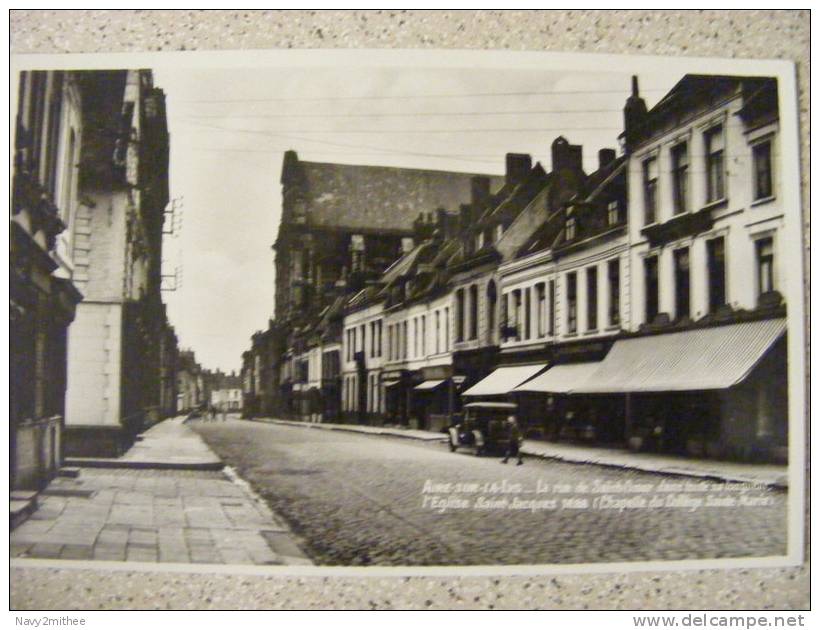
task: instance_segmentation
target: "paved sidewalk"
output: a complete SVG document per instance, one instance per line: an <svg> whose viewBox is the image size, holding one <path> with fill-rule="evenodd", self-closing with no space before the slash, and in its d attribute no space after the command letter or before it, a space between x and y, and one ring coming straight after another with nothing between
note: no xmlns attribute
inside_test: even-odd
<svg viewBox="0 0 820 630"><path fill-rule="evenodd" d="M154 468L192 470L220 470L223 464L198 435L186 426L184 415L160 422L143 433L138 441L120 458L66 458L66 464L71 466L90 467L113 467Z"/></svg>
<svg viewBox="0 0 820 630"><path fill-rule="evenodd" d="M181 417L160 423L147 431L143 440L117 461L119 466L83 468L77 478L58 477L38 496L38 509L10 534L10 554L12 558L41 558L214 564L307 565L313 564L300 549L289 529L232 469L208 470L201 468L203 463L221 462L195 432L184 424Z"/></svg>
<svg viewBox="0 0 820 630"><path fill-rule="evenodd" d="M526 455L574 463L590 464L706 479L712 479L733 482L757 483L776 488L788 488L788 467L784 465L748 463L693 459L680 456L634 452L624 449L598 447L566 443L526 440L521 451ZM439 433L401 428L377 427L324 423L312 423L266 418L257 418L253 420L310 428L402 437L430 441L446 441L446 435Z"/></svg>

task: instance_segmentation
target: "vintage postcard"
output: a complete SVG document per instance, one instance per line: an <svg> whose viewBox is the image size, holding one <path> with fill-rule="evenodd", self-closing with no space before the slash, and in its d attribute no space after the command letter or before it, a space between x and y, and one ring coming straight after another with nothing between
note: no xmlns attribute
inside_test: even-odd
<svg viewBox="0 0 820 630"><path fill-rule="evenodd" d="M473 51L327 50L12 57L10 264L10 550L12 566L106 563L105 567L325 574L484 574L794 565L803 558L806 398L802 238L794 70L789 62Z"/></svg>

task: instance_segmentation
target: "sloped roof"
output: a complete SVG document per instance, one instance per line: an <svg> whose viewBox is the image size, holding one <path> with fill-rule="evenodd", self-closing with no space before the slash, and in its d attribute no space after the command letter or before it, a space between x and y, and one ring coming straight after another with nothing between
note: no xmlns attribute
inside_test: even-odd
<svg viewBox="0 0 820 630"><path fill-rule="evenodd" d="M292 169L287 179L299 184L303 192L309 223L315 226L372 230L409 230L420 212L431 212L440 207L453 210L471 199L471 178L480 174L378 166L338 164L302 161L298 160L286 161L285 169ZM492 187L500 186L504 178L489 175Z"/></svg>

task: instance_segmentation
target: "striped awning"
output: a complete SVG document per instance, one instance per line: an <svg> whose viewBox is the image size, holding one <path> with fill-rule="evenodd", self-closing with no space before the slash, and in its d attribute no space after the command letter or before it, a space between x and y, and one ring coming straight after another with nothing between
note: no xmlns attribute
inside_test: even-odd
<svg viewBox="0 0 820 630"><path fill-rule="evenodd" d="M538 364L534 365L508 366L499 368L464 392L462 396L484 396L503 395L508 393L546 368L546 364Z"/></svg>
<svg viewBox="0 0 820 630"><path fill-rule="evenodd" d="M570 389L571 393L610 393L688 391L727 389L743 381L758 363L766 352L786 331L786 319L761 320L629 339L618 340L596 370L589 377L585 383Z"/></svg>
<svg viewBox="0 0 820 630"><path fill-rule="evenodd" d="M592 374L599 368L601 362L584 362L586 363L558 365L551 368L538 376L515 388L512 392L564 393L568 393L587 382Z"/></svg>

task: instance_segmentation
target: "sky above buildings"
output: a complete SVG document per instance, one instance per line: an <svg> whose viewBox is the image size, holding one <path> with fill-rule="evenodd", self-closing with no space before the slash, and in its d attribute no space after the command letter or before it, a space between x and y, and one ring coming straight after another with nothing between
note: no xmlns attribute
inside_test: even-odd
<svg viewBox="0 0 820 630"><path fill-rule="evenodd" d="M166 92L171 143L171 195L177 207L174 234L166 235L163 274L178 276L166 282L177 289L164 294L181 346L194 349L204 367L238 370L251 333L265 328L273 313L274 271L272 247L281 215L280 171L283 151L294 148L302 160L503 174L505 152L529 152L549 170L549 146L559 134L584 147L584 166L588 173L596 169L598 149L617 146L622 126L622 107L631 89L631 73L616 67L585 73L561 71L560 64L545 69L399 67L395 68L335 67L329 52L326 67L215 69L154 67L155 84ZM681 76L667 73L639 73L641 94L651 108Z"/></svg>

